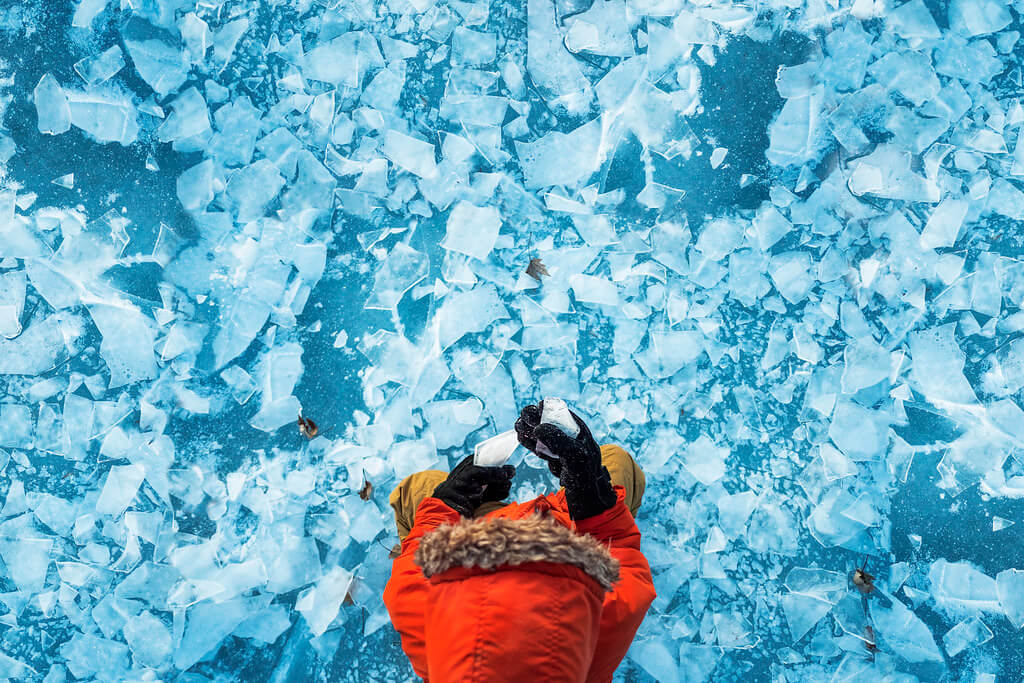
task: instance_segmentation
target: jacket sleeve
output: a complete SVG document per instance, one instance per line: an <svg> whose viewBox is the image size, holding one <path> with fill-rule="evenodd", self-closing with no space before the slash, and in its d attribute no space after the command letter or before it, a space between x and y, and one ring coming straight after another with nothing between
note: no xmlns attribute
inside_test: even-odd
<svg viewBox="0 0 1024 683"><path fill-rule="evenodd" d="M429 584L413 558L422 536L427 532L445 523L458 521L460 515L437 498L429 497L422 501L415 513L415 523L407 537L402 542L400 555L393 560L392 573L383 593L383 599L395 629L400 634L402 647L409 659L416 675L428 681L425 635L425 613Z"/></svg>
<svg viewBox="0 0 1024 683"><path fill-rule="evenodd" d="M624 503L625 491L622 486L614 486L618 500L613 507L599 515L578 521L576 525L578 533L586 533L607 544L610 552L620 563L620 581L604 596L597 647L586 679L587 683L606 683L612 680L613 673L626 654L639 627L656 595L649 565L640 548L640 533L631 513Z"/></svg>

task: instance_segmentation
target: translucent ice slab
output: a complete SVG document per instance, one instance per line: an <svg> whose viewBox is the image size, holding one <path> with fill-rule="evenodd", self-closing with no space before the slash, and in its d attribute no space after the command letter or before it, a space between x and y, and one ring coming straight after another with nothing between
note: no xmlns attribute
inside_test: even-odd
<svg viewBox="0 0 1024 683"><path fill-rule="evenodd" d="M518 440L515 430L509 430L478 443L474 451L474 464L486 467L499 467L505 464L512 455L518 445Z"/></svg>

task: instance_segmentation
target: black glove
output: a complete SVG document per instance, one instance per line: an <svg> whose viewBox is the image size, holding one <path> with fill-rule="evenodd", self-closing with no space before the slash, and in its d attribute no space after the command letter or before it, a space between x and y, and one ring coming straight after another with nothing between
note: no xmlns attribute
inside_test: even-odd
<svg viewBox="0 0 1024 683"><path fill-rule="evenodd" d="M515 466L505 465L501 467L483 467L473 464L473 455L469 455L454 467L447 479L435 488L433 495L464 516L470 517L483 502L504 500L509 494L511 489L511 480L515 473Z"/></svg>
<svg viewBox="0 0 1024 683"><path fill-rule="evenodd" d="M546 460L552 473L559 477L560 484L565 488L570 517L574 520L581 520L597 515L614 506L617 500L607 469L602 465L600 448L587 426L579 416L570 411L580 430L576 438L570 437L555 425L540 424L541 406L526 406L516 424L516 430L520 443ZM557 459L537 453L537 441L541 442Z"/></svg>
<svg viewBox="0 0 1024 683"><path fill-rule="evenodd" d="M540 423L543 407L543 400L536 405L528 405L522 411L514 426L519 443L546 462L551 473L557 478L561 478L561 462L556 458L552 458L546 454L537 452L536 441L534 431Z"/></svg>

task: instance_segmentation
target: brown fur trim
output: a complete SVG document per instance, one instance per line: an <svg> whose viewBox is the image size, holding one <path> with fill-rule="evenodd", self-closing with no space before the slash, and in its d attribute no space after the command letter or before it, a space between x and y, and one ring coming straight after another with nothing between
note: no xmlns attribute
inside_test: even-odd
<svg viewBox="0 0 1024 683"><path fill-rule="evenodd" d="M461 519L458 523L443 525L423 535L413 559L428 578L456 567L492 569L502 566L513 566L530 562L548 562L576 566L593 578L607 591L619 580L619 563L602 543L590 535L579 534L551 518L536 514L522 519L494 518Z"/></svg>

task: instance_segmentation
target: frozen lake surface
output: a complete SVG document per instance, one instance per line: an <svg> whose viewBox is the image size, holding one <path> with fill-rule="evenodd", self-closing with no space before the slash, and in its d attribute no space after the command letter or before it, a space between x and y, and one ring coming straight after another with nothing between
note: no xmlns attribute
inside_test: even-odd
<svg viewBox="0 0 1024 683"><path fill-rule="evenodd" d="M395 681L413 676L381 600L396 536L387 494L403 476L425 468L449 469L480 441L510 429L522 405L559 395L587 418L595 434L633 452L648 477L639 523L659 594L616 678L631 681L1018 681L1024 678L1024 228L1021 0L493 0L23 0L0 12L0 680ZM518 450L515 497L525 501L555 485L541 461Z"/></svg>

